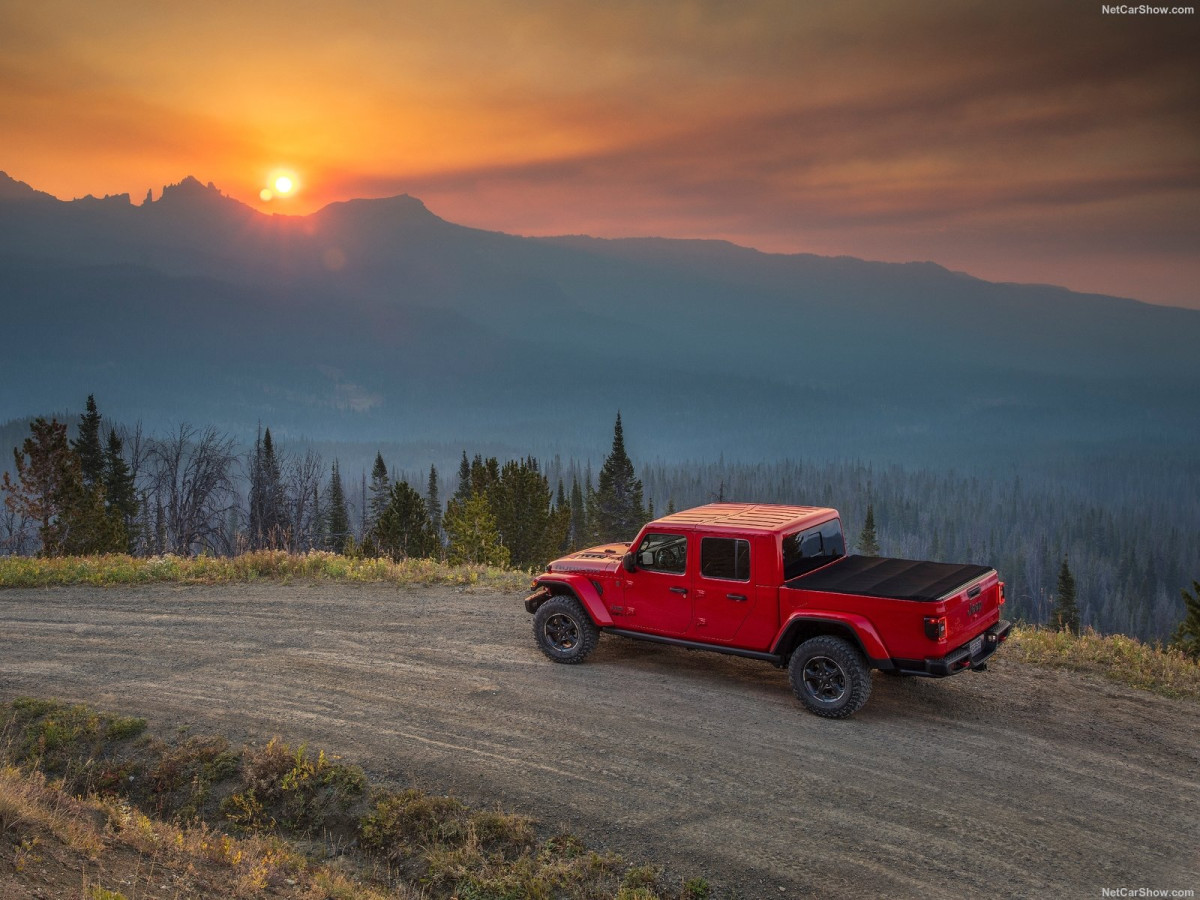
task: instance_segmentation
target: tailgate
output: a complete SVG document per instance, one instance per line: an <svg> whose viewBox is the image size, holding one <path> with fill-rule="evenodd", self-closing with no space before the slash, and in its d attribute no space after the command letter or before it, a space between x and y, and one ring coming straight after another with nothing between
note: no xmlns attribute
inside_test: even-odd
<svg viewBox="0 0 1200 900"><path fill-rule="evenodd" d="M945 597L946 641L952 646L956 646L975 637L998 620L1001 601L1001 586L996 571L990 569L987 573L958 588Z"/></svg>

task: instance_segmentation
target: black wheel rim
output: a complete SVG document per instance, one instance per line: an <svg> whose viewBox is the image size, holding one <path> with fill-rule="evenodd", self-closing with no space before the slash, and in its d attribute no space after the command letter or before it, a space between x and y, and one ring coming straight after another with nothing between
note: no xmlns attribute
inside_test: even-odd
<svg viewBox="0 0 1200 900"><path fill-rule="evenodd" d="M838 702L845 695L847 688L847 680L845 672L835 660L825 656L814 656L805 663L802 673L802 677L806 692L815 700L823 704L832 704Z"/></svg>
<svg viewBox="0 0 1200 900"><path fill-rule="evenodd" d="M543 630L547 641L556 651L565 652L574 649L579 643L579 629L577 623L570 617L561 613L556 613L547 618Z"/></svg>

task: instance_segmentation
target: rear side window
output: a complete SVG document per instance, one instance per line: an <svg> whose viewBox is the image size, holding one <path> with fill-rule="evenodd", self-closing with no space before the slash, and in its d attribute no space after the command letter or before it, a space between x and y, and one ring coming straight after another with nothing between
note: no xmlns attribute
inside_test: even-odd
<svg viewBox="0 0 1200 900"><path fill-rule="evenodd" d="M833 519L816 527L785 536L783 542L784 579L789 580L813 570L835 559L845 555L845 544L839 519Z"/></svg>
<svg viewBox="0 0 1200 900"><path fill-rule="evenodd" d="M687 539L685 535L652 533L646 535L637 548L636 560L639 567L654 571L676 574L682 574L686 571L687 548Z"/></svg>
<svg viewBox="0 0 1200 900"><path fill-rule="evenodd" d="M748 581L750 577L750 546L748 540L705 537L701 543L701 576L709 578Z"/></svg>

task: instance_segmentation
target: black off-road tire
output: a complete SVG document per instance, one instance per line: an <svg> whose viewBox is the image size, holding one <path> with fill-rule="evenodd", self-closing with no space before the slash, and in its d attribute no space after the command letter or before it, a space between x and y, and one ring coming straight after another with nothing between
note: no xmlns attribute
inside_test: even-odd
<svg viewBox="0 0 1200 900"><path fill-rule="evenodd" d="M791 657L788 668L791 685L796 697L813 713L826 718L844 718L854 714L868 701L871 689L870 671L858 649L844 639L824 634L810 639L796 648Z"/></svg>
<svg viewBox="0 0 1200 900"><path fill-rule="evenodd" d="M556 662L570 664L581 663L595 648L599 640L600 632L579 600L571 596L557 595L548 600L537 609L533 621L533 632L538 645L546 656Z"/></svg>

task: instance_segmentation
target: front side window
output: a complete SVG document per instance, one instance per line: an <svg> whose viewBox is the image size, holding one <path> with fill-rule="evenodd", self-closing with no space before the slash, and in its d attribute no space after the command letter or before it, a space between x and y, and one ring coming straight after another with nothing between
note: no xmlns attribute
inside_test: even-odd
<svg viewBox="0 0 1200 900"><path fill-rule="evenodd" d="M818 526L783 537L784 579L788 580L813 570L835 559L845 555L845 543L839 519L834 519Z"/></svg>
<svg viewBox="0 0 1200 900"><path fill-rule="evenodd" d="M702 577L743 581L748 581L750 576L750 546L748 540L704 537L701 542L701 573Z"/></svg>
<svg viewBox="0 0 1200 900"><path fill-rule="evenodd" d="M686 571L687 549L687 539L686 535L650 533L646 535L638 546L636 557L639 568L673 574L682 574Z"/></svg>

